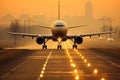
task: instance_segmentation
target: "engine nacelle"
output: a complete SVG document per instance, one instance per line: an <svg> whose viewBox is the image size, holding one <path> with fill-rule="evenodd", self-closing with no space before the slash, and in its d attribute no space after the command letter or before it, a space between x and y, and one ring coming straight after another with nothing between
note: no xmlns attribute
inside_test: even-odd
<svg viewBox="0 0 120 80"><path fill-rule="evenodd" d="M67 39L67 37L63 37L62 40L62 41L66 41Z"/></svg>
<svg viewBox="0 0 120 80"><path fill-rule="evenodd" d="M43 44L44 40L44 38L42 37L38 37L36 40L37 44Z"/></svg>
<svg viewBox="0 0 120 80"><path fill-rule="evenodd" d="M83 42L83 38L79 36L78 35L75 39L75 41L77 44L81 44Z"/></svg>
<svg viewBox="0 0 120 80"><path fill-rule="evenodd" d="M53 41L57 41L57 38L53 37L52 39Z"/></svg>

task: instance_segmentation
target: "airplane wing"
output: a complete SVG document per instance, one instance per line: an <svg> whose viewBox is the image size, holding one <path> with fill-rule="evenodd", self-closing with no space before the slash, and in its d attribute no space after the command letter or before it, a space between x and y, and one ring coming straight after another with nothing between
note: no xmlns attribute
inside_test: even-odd
<svg viewBox="0 0 120 80"><path fill-rule="evenodd" d="M78 26L73 26L67 28L69 29L76 28L80 27L89 26L87 25L82 25Z"/></svg>
<svg viewBox="0 0 120 80"><path fill-rule="evenodd" d="M35 27L47 28L47 29L51 29L51 27L45 26L35 25L31 25Z"/></svg>
<svg viewBox="0 0 120 80"><path fill-rule="evenodd" d="M93 33L84 34L76 35L69 35L66 37L71 38L75 38L77 36L86 37L97 36L98 34L98 36L106 34L111 34L116 32L108 31L107 32L103 32Z"/></svg>
<svg viewBox="0 0 120 80"><path fill-rule="evenodd" d="M10 32L7 33L15 36L17 36L30 37L34 38L35 37L40 37L41 36L47 38L51 38L53 36L51 35L50 35L46 34L48 35L42 34L35 34L23 33Z"/></svg>
<svg viewBox="0 0 120 80"><path fill-rule="evenodd" d="M106 32L100 32L96 33L84 34L79 35L82 37L88 37L89 35L89 37L98 35L98 36L106 34L111 34L116 32L108 31Z"/></svg>

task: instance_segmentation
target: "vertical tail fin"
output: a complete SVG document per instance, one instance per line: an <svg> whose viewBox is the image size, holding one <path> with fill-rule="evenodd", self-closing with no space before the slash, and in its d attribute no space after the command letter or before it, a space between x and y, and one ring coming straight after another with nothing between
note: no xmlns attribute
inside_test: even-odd
<svg viewBox="0 0 120 80"><path fill-rule="evenodd" d="M58 0L58 20L60 20L60 0Z"/></svg>

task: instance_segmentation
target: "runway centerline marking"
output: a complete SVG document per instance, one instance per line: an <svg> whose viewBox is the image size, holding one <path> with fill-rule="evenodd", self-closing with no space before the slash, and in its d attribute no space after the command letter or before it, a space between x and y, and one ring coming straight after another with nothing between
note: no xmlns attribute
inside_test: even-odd
<svg viewBox="0 0 120 80"><path fill-rule="evenodd" d="M47 64L51 56L52 52L51 50L49 54L50 55L48 55L46 60L44 64L40 74L37 80L41 80L39 79L43 78Z"/></svg>

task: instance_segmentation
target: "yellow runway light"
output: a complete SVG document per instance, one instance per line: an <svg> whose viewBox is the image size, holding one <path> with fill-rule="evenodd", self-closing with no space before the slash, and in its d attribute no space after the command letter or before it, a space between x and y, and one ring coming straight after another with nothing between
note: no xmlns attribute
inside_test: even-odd
<svg viewBox="0 0 120 80"><path fill-rule="evenodd" d="M43 77L43 74L41 74L40 77Z"/></svg>
<svg viewBox="0 0 120 80"><path fill-rule="evenodd" d="M77 69L74 69L74 72L77 73L78 72Z"/></svg>
<svg viewBox="0 0 120 80"><path fill-rule="evenodd" d="M71 63L71 66L73 66L73 63Z"/></svg>
<svg viewBox="0 0 120 80"><path fill-rule="evenodd" d="M77 65L74 64L71 66L75 67Z"/></svg>
<svg viewBox="0 0 120 80"><path fill-rule="evenodd" d="M87 61L87 59L84 59L85 64Z"/></svg>
<svg viewBox="0 0 120 80"><path fill-rule="evenodd" d="M88 63L87 66L90 67L91 65L92 64Z"/></svg>
<svg viewBox="0 0 120 80"><path fill-rule="evenodd" d="M94 69L94 74L97 74L98 72L98 70L96 69Z"/></svg>
<svg viewBox="0 0 120 80"><path fill-rule="evenodd" d="M77 66L73 63L71 63L72 68L73 67L75 67Z"/></svg>
<svg viewBox="0 0 120 80"><path fill-rule="evenodd" d="M75 76L75 80L79 80L79 76L77 76L79 75Z"/></svg>
<svg viewBox="0 0 120 80"><path fill-rule="evenodd" d="M82 59L84 59L84 56L82 56Z"/></svg>
<svg viewBox="0 0 120 80"><path fill-rule="evenodd" d="M42 75L44 72L45 71L41 71Z"/></svg>
<svg viewBox="0 0 120 80"><path fill-rule="evenodd" d="M74 61L72 60L71 58L70 62Z"/></svg>
<svg viewBox="0 0 120 80"><path fill-rule="evenodd" d="M81 57L83 55L80 54L79 56Z"/></svg>
<svg viewBox="0 0 120 80"><path fill-rule="evenodd" d="M69 58L71 59L73 57L70 56Z"/></svg>
<svg viewBox="0 0 120 80"><path fill-rule="evenodd" d="M101 78L101 80L105 80L105 78Z"/></svg>
<svg viewBox="0 0 120 80"><path fill-rule="evenodd" d="M45 70L45 67L43 67L43 70Z"/></svg>
<svg viewBox="0 0 120 80"><path fill-rule="evenodd" d="M44 67L46 67L46 64L44 64Z"/></svg>

